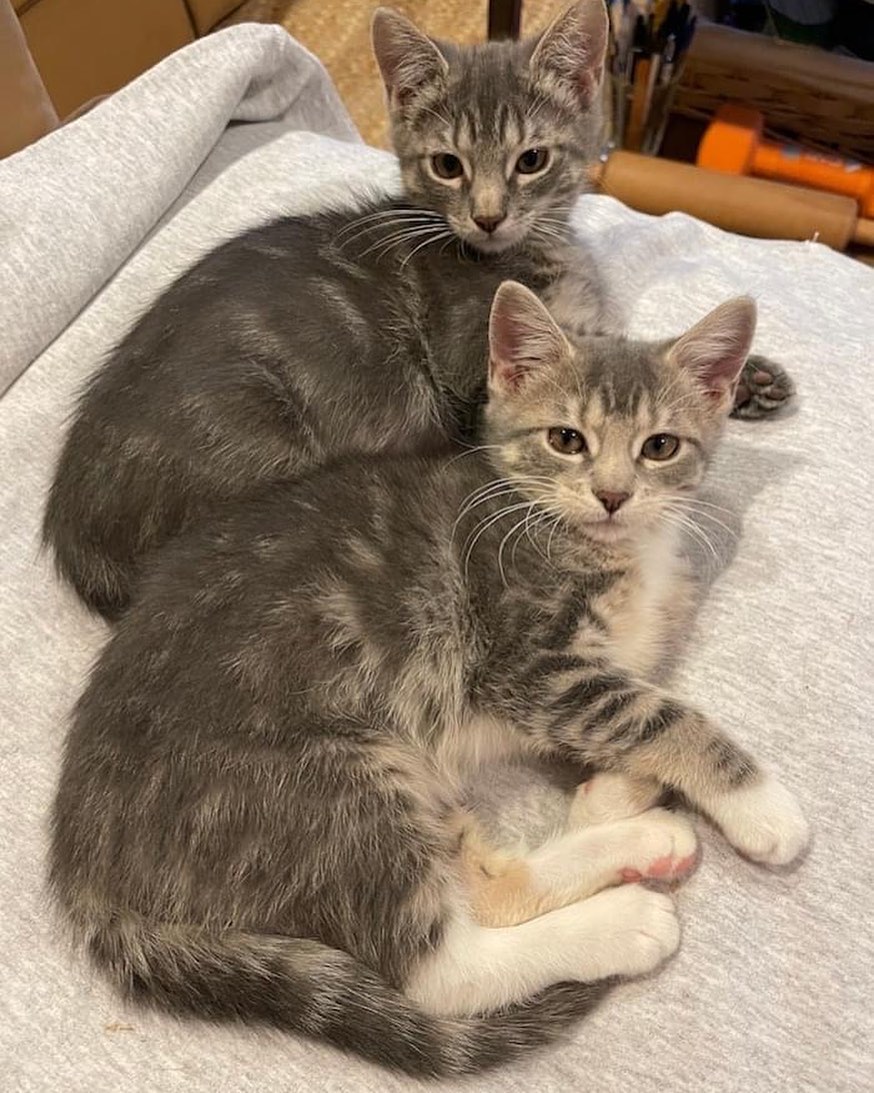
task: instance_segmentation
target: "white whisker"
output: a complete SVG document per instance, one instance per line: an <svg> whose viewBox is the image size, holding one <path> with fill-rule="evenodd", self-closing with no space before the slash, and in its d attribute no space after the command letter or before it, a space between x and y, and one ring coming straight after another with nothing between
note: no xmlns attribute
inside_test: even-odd
<svg viewBox="0 0 874 1093"><path fill-rule="evenodd" d="M512 479L495 479L473 491L464 499L454 525L454 531L463 517L475 508L482 504L506 493L519 492L524 488L534 488L550 484L549 479L530 476L520 477Z"/></svg>
<svg viewBox="0 0 874 1093"><path fill-rule="evenodd" d="M469 562L476 544L486 531L505 517L528 507L531 502L525 501L502 508L483 519L469 536L465 546L463 562L465 576L467 576Z"/></svg>
<svg viewBox="0 0 874 1093"><path fill-rule="evenodd" d="M719 554L709 537L700 527L683 514L675 510L664 510L661 517L665 523L689 534L709 551L714 563L718 565L720 558Z"/></svg>
<svg viewBox="0 0 874 1093"><path fill-rule="evenodd" d="M397 231L386 237L377 240L361 253L362 258L374 251L378 252L377 257L382 258L390 251L399 247L406 242L410 242L423 236L433 237L436 232L438 237L442 237L442 230L433 226L414 226Z"/></svg>
<svg viewBox="0 0 874 1093"><path fill-rule="evenodd" d="M466 446L464 450L446 462L448 467L457 461L467 456L475 454L482 451L497 450L501 450L499 445L474 445Z"/></svg>
<svg viewBox="0 0 874 1093"><path fill-rule="evenodd" d="M401 263L400 269L403 270L416 253L421 250L429 244L438 242L445 237L448 233L445 229L439 231L437 235L420 243L410 251Z"/></svg>
<svg viewBox="0 0 874 1093"><path fill-rule="evenodd" d="M391 220L403 221L411 219L423 221L443 221L442 215L431 210L408 208L391 208L377 211L354 219L344 226L337 234L337 239L355 229L370 223L374 229L382 226L380 221Z"/></svg>
<svg viewBox="0 0 874 1093"><path fill-rule="evenodd" d="M527 504L527 511L525 515L511 527L510 531L506 533L500 542L497 554L497 563L502 582L506 588L507 586L506 575L504 570L502 556L506 545L510 537L519 529L524 528L526 521L530 518L532 510L536 508L537 502L532 501Z"/></svg>

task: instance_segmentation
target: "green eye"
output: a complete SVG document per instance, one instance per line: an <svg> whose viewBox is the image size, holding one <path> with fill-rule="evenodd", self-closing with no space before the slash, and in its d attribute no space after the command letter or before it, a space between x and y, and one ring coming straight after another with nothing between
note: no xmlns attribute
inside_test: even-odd
<svg viewBox="0 0 874 1093"><path fill-rule="evenodd" d="M666 461L676 454L680 446L680 441L678 437L668 434L655 434L645 441L641 449L641 456L647 459L655 461Z"/></svg>
<svg viewBox="0 0 874 1093"><path fill-rule="evenodd" d="M586 451L587 447L584 437L577 430L563 427L556 427L548 430L548 442L553 449L564 455L574 455Z"/></svg>
<svg viewBox="0 0 874 1093"><path fill-rule="evenodd" d="M439 178L449 180L459 178L463 175L464 171L462 162L458 157L450 153L439 153L431 157L431 165L434 172Z"/></svg>
<svg viewBox="0 0 874 1093"><path fill-rule="evenodd" d="M542 148L534 148L524 151L518 158L515 167L516 172L522 174L534 174L544 170L549 161L549 150Z"/></svg>

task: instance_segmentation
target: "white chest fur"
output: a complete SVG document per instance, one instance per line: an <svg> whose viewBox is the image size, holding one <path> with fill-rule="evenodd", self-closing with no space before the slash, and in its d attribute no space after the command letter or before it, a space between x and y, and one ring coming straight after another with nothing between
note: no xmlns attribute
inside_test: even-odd
<svg viewBox="0 0 874 1093"><path fill-rule="evenodd" d="M687 567L680 553L678 537L672 528L664 528L641 547L639 555L627 572L610 590L599 598L595 606L599 616L607 626L612 656L618 666L639 677L646 678L655 674L676 645L679 630L683 629L689 618L692 595Z"/></svg>

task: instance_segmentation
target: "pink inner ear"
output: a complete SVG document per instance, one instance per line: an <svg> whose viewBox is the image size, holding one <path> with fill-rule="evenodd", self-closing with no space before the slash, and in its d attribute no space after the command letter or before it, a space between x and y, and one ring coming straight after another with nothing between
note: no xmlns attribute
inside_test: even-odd
<svg viewBox="0 0 874 1093"><path fill-rule="evenodd" d="M509 390L516 391L521 385L529 371L530 361L510 361L493 357L491 363L493 380Z"/></svg>
<svg viewBox="0 0 874 1093"><path fill-rule="evenodd" d="M378 64L392 100L402 106L425 86L438 79L445 62L436 46L414 26L402 18L389 16L375 24L373 44Z"/></svg>
<svg viewBox="0 0 874 1093"><path fill-rule="evenodd" d="M749 353L755 328L755 304L748 298L738 298L721 305L700 321L676 342L671 352L675 361L693 373L706 392L715 400L721 400L736 384Z"/></svg>
<svg viewBox="0 0 874 1093"><path fill-rule="evenodd" d="M584 103L590 104L601 84L603 76L603 64L599 64L589 67L591 54L587 47L584 54L584 66L579 69L577 75L578 91Z"/></svg>
<svg viewBox="0 0 874 1093"><path fill-rule="evenodd" d="M523 336L523 325L510 313L500 309L493 317L492 328L492 348L495 356L503 360L514 360L518 355Z"/></svg>
<svg viewBox="0 0 874 1093"><path fill-rule="evenodd" d="M491 331L491 372L494 381L512 390L517 390L534 361L523 353L526 335L530 335L528 328L511 314L499 310L493 317Z"/></svg>
<svg viewBox="0 0 874 1093"><path fill-rule="evenodd" d="M493 304L489 328L490 360L490 383L507 391L515 391L533 372L549 366L559 359L566 344L562 334L542 302L529 290L520 285L507 282L500 288Z"/></svg>
<svg viewBox="0 0 874 1093"><path fill-rule="evenodd" d="M569 9L548 29L535 53L535 63L560 80L578 96L584 106L588 106L601 83L608 33L608 19L604 5L596 0L589 0L588 4L581 4Z"/></svg>
<svg viewBox="0 0 874 1093"><path fill-rule="evenodd" d="M742 357L736 354L708 362L698 373L710 397L716 399L721 397L735 386L746 358L746 353Z"/></svg>

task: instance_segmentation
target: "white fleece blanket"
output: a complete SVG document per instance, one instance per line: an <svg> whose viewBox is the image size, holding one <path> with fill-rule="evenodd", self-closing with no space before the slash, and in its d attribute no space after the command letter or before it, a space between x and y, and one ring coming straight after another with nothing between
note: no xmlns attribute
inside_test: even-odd
<svg viewBox="0 0 874 1093"><path fill-rule="evenodd" d="M456 1090L711 1093L853 1093L874 1088L871 1014L874 1001L872 822L874 467L874 272L819 245L743 240L678 214L655 220L634 213L605 196L580 200L575 224L596 255L633 334L667 337L733 293L754 293L762 310L756 349L787 362L801 389L797 408L774 422L732 423L713 477L714 499L736 513L740 534L699 618L679 686L779 771L802 801L816 832L808 858L791 873L770 873L742 861L703 822L704 861L679 896L685 937L678 956L652 977L622 986L567 1042L505 1070L444 1088ZM175 55L84 117L0 165L0 497L0 823L0 952L0 1085L11 1091L89 1093L412 1090L418 1084L293 1037L173 1020L128 1009L69 955L48 910L44 888L45 827L67 715L106 633L55 580L37 542L43 500L75 391L139 313L186 263L221 239L270 216L349 201L365 188L398 186L393 157L362 146L325 73L314 59L277 28L243 26L206 38Z"/></svg>

